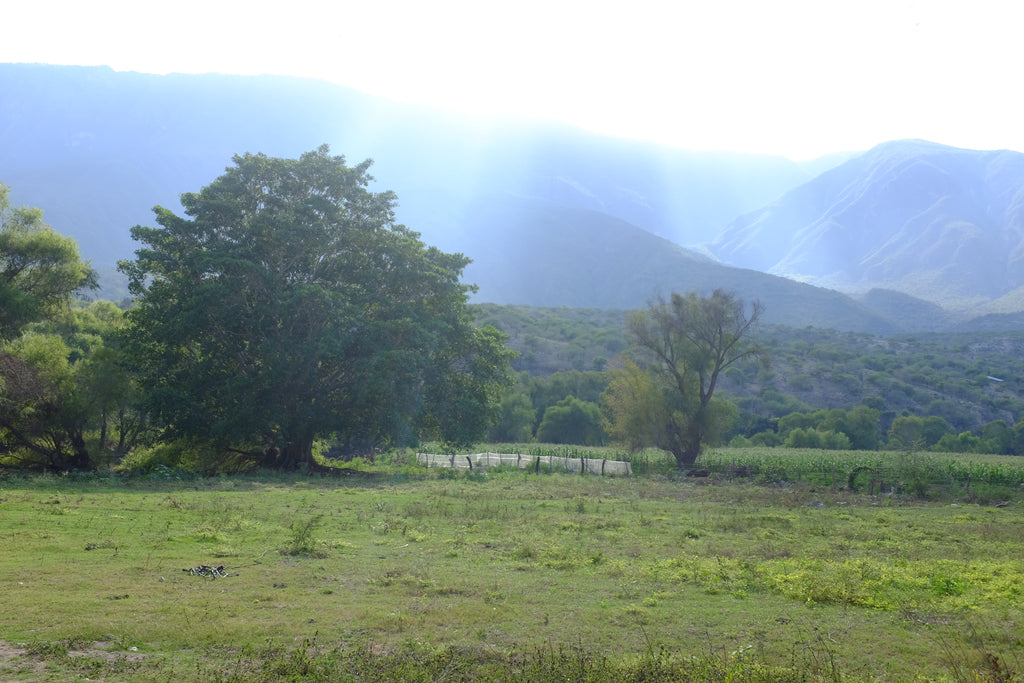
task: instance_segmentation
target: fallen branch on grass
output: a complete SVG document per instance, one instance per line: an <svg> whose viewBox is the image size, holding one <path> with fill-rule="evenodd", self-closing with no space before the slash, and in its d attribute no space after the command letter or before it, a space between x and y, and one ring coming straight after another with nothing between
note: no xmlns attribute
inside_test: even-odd
<svg viewBox="0 0 1024 683"><path fill-rule="evenodd" d="M215 567L208 565L198 565L200 566L181 570L189 573L194 576L201 576L211 578L221 578L231 576L223 565Z"/></svg>

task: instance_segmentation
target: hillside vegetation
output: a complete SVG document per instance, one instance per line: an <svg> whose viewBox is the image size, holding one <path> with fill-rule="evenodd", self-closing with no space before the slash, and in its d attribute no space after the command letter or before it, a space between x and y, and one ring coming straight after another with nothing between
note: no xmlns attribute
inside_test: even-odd
<svg viewBox="0 0 1024 683"><path fill-rule="evenodd" d="M975 430L991 420L1003 420L1013 425L1024 413L1024 335L1015 332L1001 335L977 334L926 334L885 338L812 329L796 330L772 327L761 332L770 363L767 367L733 371L728 378L727 391L741 399L739 403L760 414L777 417L791 411L784 397L791 396L810 408L848 408L865 402L878 407L891 418L902 414L942 416L957 430Z"/></svg>
<svg viewBox="0 0 1024 683"><path fill-rule="evenodd" d="M726 374L722 390L755 420L747 424L747 430L769 428L771 421L797 411L852 408L864 404L879 410L881 435L885 435L895 418L906 415L942 417L954 431L980 431L985 424L998 420L1013 426L1024 413L1024 333L927 333L886 337L814 328L798 329L767 325L756 334L768 363L739 366ZM630 351L624 323L628 312L474 305L479 322L492 324L509 335L508 346L519 353L512 366L539 378L558 372L561 386L579 386L566 375L583 372L594 373L619 366ZM597 400L603 383L597 377L588 382L587 400Z"/></svg>

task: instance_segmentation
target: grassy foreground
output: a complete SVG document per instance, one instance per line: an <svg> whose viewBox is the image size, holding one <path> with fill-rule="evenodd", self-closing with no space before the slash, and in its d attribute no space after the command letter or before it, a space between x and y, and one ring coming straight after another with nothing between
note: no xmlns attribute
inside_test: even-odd
<svg viewBox="0 0 1024 683"><path fill-rule="evenodd" d="M969 495L926 500L908 495L848 491L844 486L715 477L697 480L650 476L617 479L501 471L431 472L336 480L256 476L175 481L0 477L0 680L383 680L923 680L1024 681L1024 506L1019 497L977 504ZM224 578L195 577L187 569L224 566Z"/></svg>

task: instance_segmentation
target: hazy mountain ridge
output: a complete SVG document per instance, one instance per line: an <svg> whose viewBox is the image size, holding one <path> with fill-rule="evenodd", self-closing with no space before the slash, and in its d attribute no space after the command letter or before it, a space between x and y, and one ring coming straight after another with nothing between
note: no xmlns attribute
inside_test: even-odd
<svg viewBox="0 0 1024 683"><path fill-rule="evenodd" d="M197 191L221 174L235 153L254 152L293 157L327 142L353 164L373 157L374 190L394 190L398 196L397 216L431 244L472 257L465 279L480 285L475 301L544 306L637 309L658 294L723 287L767 303L768 323L884 333L910 329L940 329L963 320L938 317L935 307L913 297L869 296L857 301L837 292L762 273L781 261L796 269L813 256L827 266L825 275L794 274L816 282L851 269L843 257L868 250L891 267L899 267L900 241L888 252L872 231L844 232L842 216L855 213L878 189L921 174L893 170L921 165L921 150L950 150L937 145L895 146L880 164L847 153L800 165L779 157L677 150L588 133L562 124L474 119L436 109L393 103L323 82L296 78L118 73L106 68L0 64L0 182L10 185L15 203L39 206L55 229L78 238L82 252L104 271L135 251L128 230L135 224L152 224L152 207L159 204L180 213L179 193ZM971 172L986 174L987 201L1011 218L1024 215L1024 196L1011 190L1020 161L1010 152ZM1016 327L1017 292L986 309L979 294L977 314L992 313L986 323ZM932 249L986 232L971 222L929 238ZM889 289L905 291L915 277L926 290L940 277L928 269L905 273ZM723 249L759 263L733 269L706 257ZM811 226L795 239L784 232L793 225ZM842 244L839 254L822 252L821 244ZM680 244L708 246L710 251L685 250ZM832 167L809 182L809 171ZM713 236L740 215L718 239Z"/></svg>
<svg viewBox="0 0 1024 683"><path fill-rule="evenodd" d="M869 309L890 320L898 322L898 327L907 330L933 332L948 329L964 320L964 316L957 316L937 305L901 292L881 289L873 289L855 298Z"/></svg>
<svg viewBox="0 0 1024 683"><path fill-rule="evenodd" d="M780 157L686 151L588 133L563 124L473 119L441 110L391 102L328 83L299 78L175 74L164 76L116 72L107 68L0 64L0 172L18 200L44 207L53 226L80 238L84 252L100 263L111 263L134 250L127 233L132 224L151 220L150 208L157 204L178 210L177 196L208 184L229 165L232 154L253 152L292 157L326 143L353 163L372 157L380 189L393 189L400 198L399 217L432 241L442 240L459 208L479 194L507 192L607 213L680 243L703 242L737 214L757 208L810 177L798 165Z"/></svg>
<svg viewBox="0 0 1024 683"><path fill-rule="evenodd" d="M729 264L757 269L849 291L883 288L901 291L936 303L979 306L1024 284L1024 155L1008 151L983 152L959 149L922 141L897 141L884 144L823 174L791 191L769 206L738 218L708 245L711 252Z"/></svg>
<svg viewBox="0 0 1024 683"><path fill-rule="evenodd" d="M655 295L668 296L672 291L709 293L717 287L732 290L746 300L760 299L767 304L766 322L800 327L812 325L885 334L899 330L898 325L840 293L751 270L726 267L701 254L683 248L615 218L587 210L509 196L485 198L467 210L465 225L489 225L488 231L467 235L463 241L478 260L466 269L467 279L480 285L480 301L511 305L527 301L546 301L544 305L583 308L635 309L644 307ZM523 270L528 263L533 271Z"/></svg>

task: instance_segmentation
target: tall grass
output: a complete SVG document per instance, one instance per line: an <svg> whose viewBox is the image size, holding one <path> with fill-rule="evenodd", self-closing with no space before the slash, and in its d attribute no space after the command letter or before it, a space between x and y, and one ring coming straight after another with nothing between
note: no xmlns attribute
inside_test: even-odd
<svg viewBox="0 0 1024 683"><path fill-rule="evenodd" d="M986 501L1001 497L1010 497L1024 490L1024 457L896 451L846 451L779 448L713 448L705 451L698 460L698 468L723 478L748 478L761 482L794 482L833 488L845 488L871 493L905 493L923 498L964 495L972 500ZM616 460L630 462L634 476L678 476L674 458L668 452L651 448L634 452L614 447L586 447L567 445L530 443L526 444L488 444L479 446L477 450L533 456Z"/></svg>
<svg viewBox="0 0 1024 683"><path fill-rule="evenodd" d="M904 493L923 498L957 496L982 501L1000 497L1012 497L1024 488L1024 458L1009 456L984 456L915 452L842 451L774 448L728 448L708 450L699 459L700 467L721 475L734 476L740 473L763 482L796 482L833 488L844 488L871 493Z"/></svg>
<svg viewBox="0 0 1024 683"><path fill-rule="evenodd" d="M791 661L776 665L761 664L747 651L709 651L685 657L671 653L665 648L651 648L635 657L610 657L578 643L545 646L510 655L480 647L474 649L451 647L430 648L410 643L385 653L367 647L325 648L313 638L291 649L269 646L245 652L229 665L199 670L204 678L215 683L265 682L291 680L334 682L355 681L394 681L431 683L444 680L473 681L528 681L538 683L562 683L569 681L596 683L730 681L736 683L789 683L843 681L841 672L827 652L827 645L794 651Z"/></svg>

